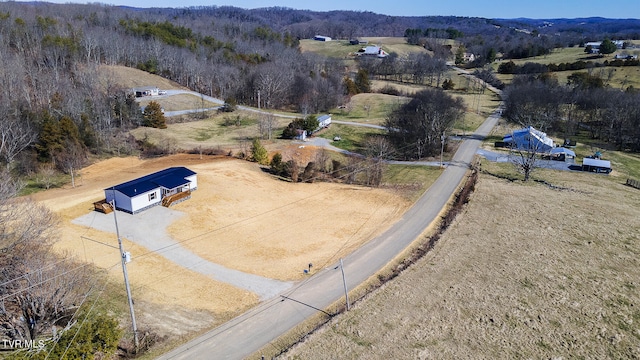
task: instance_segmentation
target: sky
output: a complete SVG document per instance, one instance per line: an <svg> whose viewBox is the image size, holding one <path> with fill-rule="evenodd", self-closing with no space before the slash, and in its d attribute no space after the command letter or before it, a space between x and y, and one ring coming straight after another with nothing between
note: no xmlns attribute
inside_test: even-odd
<svg viewBox="0 0 640 360"><path fill-rule="evenodd" d="M277 6L298 9L321 11L340 10L369 11L380 14L403 16L416 16L449 15L469 17L498 18L518 18L522 17L538 19L595 17L640 19L640 0L394 0L318 0L312 1L290 0L93 0L89 1L79 0L44 0L49 2L62 3L101 3L109 5L122 5L146 8L153 7L221 6L228 5L247 9Z"/></svg>

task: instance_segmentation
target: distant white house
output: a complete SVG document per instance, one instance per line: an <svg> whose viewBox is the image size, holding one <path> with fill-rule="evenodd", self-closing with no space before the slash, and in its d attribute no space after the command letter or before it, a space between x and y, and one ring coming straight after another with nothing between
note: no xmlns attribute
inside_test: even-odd
<svg viewBox="0 0 640 360"><path fill-rule="evenodd" d="M104 189L107 204L115 202L115 208L128 213L133 214L161 204L168 206L175 200L184 200L190 197L191 191L197 190L197 174L191 170L184 167L172 167L117 185Z"/></svg>
<svg viewBox="0 0 640 360"><path fill-rule="evenodd" d="M314 36L313 40L320 41L331 41L332 39L331 37L325 36L318 35Z"/></svg>
<svg viewBox="0 0 640 360"><path fill-rule="evenodd" d="M554 146L555 148L553 139L549 138L544 132L537 130L530 126L530 127L515 131L511 134L506 135L503 139L505 146L520 150L532 151L540 153L550 153Z"/></svg>
<svg viewBox="0 0 640 360"><path fill-rule="evenodd" d="M469 62L473 62L475 59L475 55L473 53L469 53L465 52L464 54L463 52L463 60L465 63Z"/></svg>
<svg viewBox="0 0 640 360"><path fill-rule="evenodd" d="M599 50L602 43L602 41L597 41L595 42L589 42L585 43L585 47L591 47L591 54L595 54L599 53ZM618 49L622 49L624 45L624 41L620 40L613 40L612 42L615 44Z"/></svg>
<svg viewBox="0 0 640 360"><path fill-rule="evenodd" d="M136 97L152 96L156 96L159 95L160 89L156 87L148 86L147 87L133 88L132 90Z"/></svg>
<svg viewBox="0 0 640 360"><path fill-rule="evenodd" d="M326 128L327 127L331 124L332 120L331 115L329 114L325 115L323 115L317 118L319 125L318 129Z"/></svg>
<svg viewBox="0 0 640 360"><path fill-rule="evenodd" d="M388 55L380 46L370 45L360 49L356 54L356 55L361 56L375 56L381 58L388 56Z"/></svg>

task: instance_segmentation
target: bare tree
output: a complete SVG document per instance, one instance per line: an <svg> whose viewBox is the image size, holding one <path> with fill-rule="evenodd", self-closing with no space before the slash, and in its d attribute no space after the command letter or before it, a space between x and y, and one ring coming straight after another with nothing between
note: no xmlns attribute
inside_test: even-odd
<svg viewBox="0 0 640 360"><path fill-rule="evenodd" d="M79 306L86 291L88 272L68 261L62 259L51 251L51 246L57 238L57 226L59 219L46 207L26 198L14 198L21 185L12 179L7 169L0 172L4 181L0 183L0 280L0 333L2 337L14 340L32 340L51 329L53 325L66 326L77 306Z"/></svg>
<svg viewBox="0 0 640 360"><path fill-rule="evenodd" d="M38 173L39 173L41 178L40 182L47 190L50 189L54 182L54 178L56 170L55 169L53 165L49 163L50 164L44 164L39 167L39 169Z"/></svg>
<svg viewBox="0 0 640 360"><path fill-rule="evenodd" d="M315 161L317 170L322 173L326 173L327 171L327 165L330 159L330 156L329 151L324 148L321 148L320 150L316 152L315 157Z"/></svg>
<svg viewBox="0 0 640 360"><path fill-rule="evenodd" d="M84 146L77 142L68 140L64 150L58 153L55 157L56 162L60 168L71 176L72 187L75 187L75 174L76 170L86 163L88 159Z"/></svg>
<svg viewBox="0 0 640 360"><path fill-rule="evenodd" d="M370 136L365 141L365 154L367 158L366 177L366 184L372 186L378 186L381 184L386 162L393 154L393 147L387 139L381 136Z"/></svg>
<svg viewBox="0 0 640 360"><path fill-rule="evenodd" d="M293 78L292 73L283 67L276 64L269 63L268 65L265 65L260 68L257 78L257 85L261 95L262 95L262 102L265 108L272 108L280 106L285 98L286 89L291 85Z"/></svg>
<svg viewBox="0 0 640 360"><path fill-rule="evenodd" d="M510 158L517 171L524 175L524 181L528 181L532 173L538 166L538 162L544 152L548 150L550 146L544 142L546 134L532 128L531 128L511 133L511 140L509 144L510 152Z"/></svg>
<svg viewBox="0 0 640 360"><path fill-rule="evenodd" d="M269 113L264 113L260 115L258 124L260 136L262 139L266 139L271 140L273 135L273 131L277 123L274 115Z"/></svg>
<svg viewBox="0 0 640 360"><path fill-rule="evenodd" d="M26 120L20 120L13 116L5 116L1 126L0 127L0 155L4 161L7 167L9 167L19 153L35 142L37 138L37 134Z"/></svg>

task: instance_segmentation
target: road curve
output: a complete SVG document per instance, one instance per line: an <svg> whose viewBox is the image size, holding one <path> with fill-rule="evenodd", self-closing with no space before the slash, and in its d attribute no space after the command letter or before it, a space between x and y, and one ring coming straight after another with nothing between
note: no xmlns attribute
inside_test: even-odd
<svg viewBox="0 0 640 360"><path fill-rule="evenodd" d="M279 297L268 300L242 315L159 357L159 359L242 359L254 353L306 319L344 296L342 276L337 262L318 272ZM360 284L385 266L421 235L428 226L435 220L463 179L474 156L483 138L487 136L498 120L500 111L496 110L478 129L473 136L463 141L452 160L437 180L403 216L398 222L385 232L351 254L344 258L344 269L347 285L351 289Z"/></svg>

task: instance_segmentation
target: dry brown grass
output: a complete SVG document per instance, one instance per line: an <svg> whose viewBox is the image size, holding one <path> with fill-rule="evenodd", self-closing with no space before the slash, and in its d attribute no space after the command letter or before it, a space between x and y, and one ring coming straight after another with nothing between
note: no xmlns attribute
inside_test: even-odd
<svg viewBox="0 0 640 360"><path fill-rule="evenodd" d="M203 109L216 107L220 105L218 104L207 101L203 101L201 97L190 94L178 94L180 95L165 96L158 98L159 97L147 98L141 98L138 104L142 107L147 106L149 102L154 101L160 104L165 111L174 111L198 109Z"/></svg>
<svg viewBox="0 0 640 360"><path fill-rule="evenodd" d="M640 354L640 296L638 291L640 275L640 209L640 191L621 185L618 178L584 173L541 171L540 178L572 190L555 190L537 183L511 182L483 174L467 209L443 236L434 250L410 269L357 305L354 310L337 318L283 357L292 359L449 358L637 358ZM484 168L498 165L482 164Z"/></svg>
<svg viewBox="0 0 640 360"><path fill-rule="evenodd" d="M122 87L129 88L149 86L155 86L161 89L178 89L187 90L187 89L174 82L153 74L133 68L123 66L111 65L101 65L99 70L101 75L101 83L105 84L117 84Z"/></svg>
<svg viewBox="0 0 640 360"><path fill-rule="evenodd" d="M393 190L375 189L332 183L295 184L278 180L263 172L256 164L230 158L180 154L163 158L144 160L132 157L104 160L81 170L80 186L54 189L32 195L35 200L42 203L62 217L61 239L56 245L56 249L103 269L108 269L113 281L121 283L122 277L117 250L87 239L87 238L117 247L116 235L70 223L77 217L92 212L92 202L104 198L104 188L171 166L186 166L198 173L199 188L189 200L171 208L186 213L180 223L171 224L169 230L175 240L202 257L230 268L282 280L300 280L304 275L303 270L310 261L319 267L348 253L395 222L411 203ZM257 304L259 300L256 295L210 278L175 264L158 254L154 254L131 241L123 234L124 248L131 253L134 261L129 264L129 274L138 311L145 330L151 330L161 335L184 336L221 323ZM303 160L314 159L313 147L279 148L287 157L296 156ZM330 224L322 219L331 218Z"/></svg>

